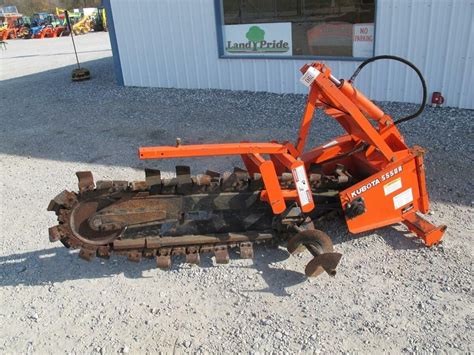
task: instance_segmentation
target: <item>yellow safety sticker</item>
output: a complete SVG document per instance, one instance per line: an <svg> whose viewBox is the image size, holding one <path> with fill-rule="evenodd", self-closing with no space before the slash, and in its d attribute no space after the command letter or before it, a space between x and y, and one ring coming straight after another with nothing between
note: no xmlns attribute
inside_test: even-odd
<svg viewBox="0 0 474 355"><path fill-rule="evenodd" d="M386 196L399 189L402 188L402 182L401 177L398 178L384 185L383 187L385 195Z"/></svg>

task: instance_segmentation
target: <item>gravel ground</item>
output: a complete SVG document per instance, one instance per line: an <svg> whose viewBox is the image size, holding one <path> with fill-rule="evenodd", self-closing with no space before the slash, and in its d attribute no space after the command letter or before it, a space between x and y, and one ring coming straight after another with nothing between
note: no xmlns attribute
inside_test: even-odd
<svg viewBox="0 0 474 355"><path fill-rule="evenodd" d="M141 179L144 164L135 157L137 146L173 144L177 136L185 143L294 139L305 101L305 96L206 90L173 90L116 87L106 34L91 34L80 38L81 57L92 61L85 63L94 76L91 81L73 84L68 78L74 62L67 39L57 39L56 47L42 46L42 41L10 41L8 50L0 54L0 104L2 109L0 132L1 245L0 264L0 353L83 353L260 352L441 352L464 353L473 351L472 272L473 243L473 111L448 108L427 108L422 117L402 126L407 142L427 147L426 165L432 208L429 220L449 226L443 245L428 249L411 239L399 225L360 235L349 235L342 220L326 221L320 227L333 237L336 249L344 254L335 279L325 276L310 280L300 273L308 260L307 256L289 258L285 249L258 247L254 261L234 259L226 266L213 266L213 259L205 259L201 268L176 263L170 271L155 270L153 261L131 263L120 257L86 263L60 245L48 243L47 228L55 223L55 215L46 211L49 200L62 190L76 188L75 170L92 170L97 179ZM190 164L196 174L206 169L224 170L239 162L233 158L153 162L146 165L171 172L176 163ZM310 145L330 138L341 131L336 124L325 117L317 117ZM397 117L414 109L414 104L380 103L386 111Z"/></svg>

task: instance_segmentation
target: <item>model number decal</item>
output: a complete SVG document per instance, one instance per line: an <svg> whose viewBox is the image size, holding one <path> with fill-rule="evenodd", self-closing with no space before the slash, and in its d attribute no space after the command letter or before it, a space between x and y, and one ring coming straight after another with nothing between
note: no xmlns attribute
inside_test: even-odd
<svg viewBox="0 0 474 355"><path fill-rule="evenodd" d="M379 177L364 185L355 190L350 194L351 198L354 198L369 190L375 186L379 185L382 182L386 181L392 177L402 172L402 166L393 169L385 173Z"/></svg>

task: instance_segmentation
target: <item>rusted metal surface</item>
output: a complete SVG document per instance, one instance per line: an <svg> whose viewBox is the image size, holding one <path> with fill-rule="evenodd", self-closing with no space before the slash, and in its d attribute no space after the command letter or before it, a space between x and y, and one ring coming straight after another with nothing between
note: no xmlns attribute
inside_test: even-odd
<svg viewBox="0 0 474 355"><path fill-rule="evenodd" d="M79 257L87 261L89 261L93 259L96 255L96 251L95 249L91 249L84 247L80 249L79 256Z"/></svg>
<svg viewBox="0 0 474 355"><path fill-rule="evenodd" d="M242 242L244 243L240 243L240 254L241 258L246 259L253 259L254 254L253 249L253 244L250 242Z"/></svg>
<svg viewBox="0 0 474 355"><path fill-rule="evenodd" d="M191 246L191 247L186 248L186 261L187 263L199 265L200 261L199 248L195 246Z"/></svg>
<svg viewBox="0 0 474 355"><path fill-rule="evenodd" d="M63 191L50 202L48 209L57 213L59 225L49 228L50 241L60 241L67 247L80 249L79 257L89 261L95 256L108 259L112 253L125 256L131 261L137 262L144 258L155 258L158 268L170 268L174 256L184 255L187 263L200 264L200 253L214 254L216 263L225 264L229 262L229 248L239 248L240 258L253 258L253 244L285 238L293 232L291 226L308 222L297 207L290 208L275 219L270 208L260 197L262 186L260 174L256 174L252 177L244 170L235 167L233 172L221 174L211 171L193 177L188 166L178 166L176 178L162 179L160 170L147 169L145 181L97 181L95 188L92 174L88 172L78 172L79 193ZM291 174L283 174L277 178L283 188L292 184ZM333 182L338 179L336 177L313 179L312 186L321 190L322 180ZM311 267L316 269L312 274L318 273L322 266L313 263ZM337 193L325 197L336 201Z"/></svg>
<svg viewBox="0 0 474 355"><path fill-rule="evenodd" d="M343 254L332 252L326 252L315 257L308 263L305 269L305 274L309 277L315 277L319 275L324 271L330 276L336 276L336 268Z"/></svg>
<svg viewBox="0 0 474 355"><path fill-rule="evenodd" d="M216 263L221 264L227 264L229 261L229 255L227 245L223 244L219 244L214 247L214 251L216 262Z"/></svg>
<svg viewBox="0 0 474 355"><path fill-rule="evenodd" d="M60 228L60 226L49 227L49 238L50 242L55 242L60 240L62 235Z"/></svg>
<svg viewBox="0 0 474 355"><path fill-rule="evenodd" d="M126 250L140 248L144 248L146 242L144 238L141 238L137 239L118 239L113 241L113 244L114 250Z"/></svg>
<svg viewBox="0 0 474 355"><path fill-rule="evenodd" d="M49 211L53 211L57 213L57 215L61 206L68 209L72 207L76 202L77 204L77 198L75 194L66 190L65 190L59 194L52 200L50 202L47 209Z"/></svg>
<svg viewBox="0 0 474 355"><path fill-rule="evenodd" d="M157 267L165 269L170 267L171 265L171 248L160 248L157 253L156 259Z"/></svg>
<svg viewBox="0 0 474 355"><path fill-rule="evenodd" d="M161 174L160 170L150 169L147 168L146 170L145 168L146 184L150 187L154 185L160 185L161 183Z"/></svg>
<svg viewBox="0 0 474 355"><path fill-rule="evenodd" d="M82 172L76 172L78 179L79 192L82 193L86 191L90 191L94 189L95 185L94 186L94 181L92 173L89 171L84 171Z"/></svg>
<svg viewBox="0 0 474 355"><path fill-rule="evenodd" d="M313 255L313 259L308 263L305 269L305 274L309 277L315 277L326 271L331 276L335 276L336 272L336 268L343 254L335 253L333 250L333 245L331 240L327 234L321 231L313 229L308 229L298 233L288 241L287 249L290 254L294 254L302 252L305 248Z"/></svg>
<svg viewBox="0 0 474 355"><path fill-rule="evenodd" d="M129 261L135 262L139 262L141 260L142 254L141 250L131 250L133 251L129 251L127 256Z"/></svg>
<svg viewBox="0 0 474 355"><path fill-rule="evenodd" d="M151 198L144 198L136 197L126 200L120 201L102 209L89 218L89 225L95 230L110 230L123 228L127 226L140 225L165 219L167 215L167 210L171 209L169 205L164 205L159 200Z"/></svg>
<svg viewBox="0 0 474 355"><path fill-rule="evenodd" d="M123 233L123 229L119 230L95 231L97 230L92 229L88 221L89 217L93 215L97 210L99 206L99 202L94 199L86 202L76 204L71 212L71 217L68 223L61 224L64 226L68 226L71 231L71 235L68 235L68 242L73 241L79 243L79 244L100 246L105 245L114 241Z"/></svg>

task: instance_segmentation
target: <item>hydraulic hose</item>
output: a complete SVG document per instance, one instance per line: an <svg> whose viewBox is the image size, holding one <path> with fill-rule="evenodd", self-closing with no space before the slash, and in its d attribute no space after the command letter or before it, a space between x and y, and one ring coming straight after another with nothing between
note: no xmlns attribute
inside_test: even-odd
<svg viewBox="0 0 474 355"><path fill-rule="evenodd" d="M393 60L400 62L408 66L414 70L418 76L422 85L422 102L416 112L408 116L401 118L393 122L396 125L403 122L408 121L417 117L424 111L427 99L427 88L425 80L422 74L418 68L414 64L407 60L403 58L397 56L389 55L382 55L378 56L375 56L366 60L360 64L351 77L349 82L354 83L355 79L362 69L367 65L378 60L386 59Z"/></svg>

